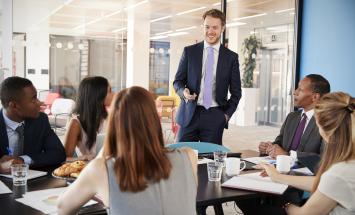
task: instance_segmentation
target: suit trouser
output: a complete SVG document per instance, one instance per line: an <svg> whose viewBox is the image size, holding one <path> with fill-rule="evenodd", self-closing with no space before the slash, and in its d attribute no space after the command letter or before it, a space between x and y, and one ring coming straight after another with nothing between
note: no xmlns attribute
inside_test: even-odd
<svg viewBox="0 0 355 215"><path fill-rule="evenodd" d="M226 124L226 120L225 115L223 111L220 107L212 107L206 110L203 106L197 106L195 110L194 114L189 124L185 128L181 127L179 131L178 140L180 142L197 142L199 141L204 142L208 142L217 144L222 145L222 139L224 128Z"/></svg>

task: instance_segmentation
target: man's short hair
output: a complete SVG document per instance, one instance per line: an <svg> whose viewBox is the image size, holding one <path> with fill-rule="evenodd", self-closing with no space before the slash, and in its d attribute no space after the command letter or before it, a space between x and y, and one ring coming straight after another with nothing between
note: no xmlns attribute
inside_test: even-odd
<svg viewBox="0 0 355 215"><path fill-rule="evenodd" d="M23 94L23 88L31 86L33 86L32 82L28 79L15 76L6 79L1 83L0 92L0 97L3 108L7 108L10 102L13 101L17 101L21 99Z"/></svg>
<svg viewBox="0 0 355 215"><path fill-rule="evenodd" d="M311 88L313 92L318 93L322 96L330 92L330 85L327 79L326 80L323 76L316 74L310 74L305 77L306 78L310 79L311 83Z"/></svg>
<svg viewBox="0 0 355 215"><path fill-rule="evenodd" d="M213 9L206 11L203 15L203 19L204 21L207 16L211 16L211 17L220 19L222 24L222 27L225 26L226 22L226 18L225 14L221 11L217 9Z"/></svg>

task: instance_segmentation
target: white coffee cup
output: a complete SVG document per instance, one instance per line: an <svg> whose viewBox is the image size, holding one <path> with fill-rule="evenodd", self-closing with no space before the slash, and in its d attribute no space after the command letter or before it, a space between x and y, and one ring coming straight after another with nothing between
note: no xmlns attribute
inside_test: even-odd
<svg viewBox="0 0 355 215"><path fill-rule="evenodd" d="M283 173L288 173L290 171L292 162L293 161L291 156L285 155L278 155L276 158L276 168L278 172Z"/></svg>
<svg viewBox="0 0 355 215"><path fill-rule="evenodd" d="M241 161L240 158L231 157L226 159L226 173L228 176L239 175L241 171L245 169L246 165L245 161ZM241 169L241 163L243 167Z"/></svg>

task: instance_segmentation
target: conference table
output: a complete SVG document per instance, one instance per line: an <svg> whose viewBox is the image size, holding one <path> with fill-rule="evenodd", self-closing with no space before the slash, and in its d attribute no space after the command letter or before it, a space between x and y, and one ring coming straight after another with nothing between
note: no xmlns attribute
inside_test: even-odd
<svg viewBox="0 0 355 215"><path fill-rule="evenodd" d="M196 206L198 213L203 214L207 206L213 206L216 214L218 215L223 214L222 203L226 202L258 198L269 194L257 192L226 188L221 188L221 183L222 183L229 178L223 173L221 182L209 182L208 180L206 163L198 166L198 189L197 193ZM24 190L13 190L11 179L0 177L0 180L6 184L14 192L9 194L0 194L1 214L14 215L22 214L29 215L34 215L43 214L42 212L34 209L15 200L15 199L20 197ZM50 173L45 176L29 180L26 188L27 192L45 189L62 187L67 186L67 182L62 179L55 178L51 176L51 172L54 168L41 169ZM105 214L105 211L100 203L95 205L82 208L79 212L79 214ZM242 153L242 157L248 157L246 151Z"/></svg>

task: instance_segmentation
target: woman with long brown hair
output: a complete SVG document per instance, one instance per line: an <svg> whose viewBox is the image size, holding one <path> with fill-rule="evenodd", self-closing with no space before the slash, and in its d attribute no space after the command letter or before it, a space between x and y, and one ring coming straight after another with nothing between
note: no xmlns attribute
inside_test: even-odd
<svg viewBox="0 0 355 215"><path fill-rule="evenodd" d="M305 204L301 207L291 204L286 204L285 209L288 214L355 214L355 120L355 99L346 93L338 92L326 94L315 107L315 116L319 131L326 143L325 152L323 153L319 169L316 176L294 176L279 174L272 165L262 164L261 165L270 177L274 181L290 185L299 189L312 192L311 196Z"/></svg>
<svg viewBox="0 0 355 215"><path fill-rule="evenodd" d="M104 205L109 207L108 214L195 214L195 208L197 188L197 158L192 149L170 150L164 147L163 135L159 118L152 95L146 90L140 87L133 87L121 91L116 97L112 103L109 117L107 134L104 145L103 156L91 161L78 178L60 198L58 206L60 214L71 214L95 195L101 199Z"/></svg>

